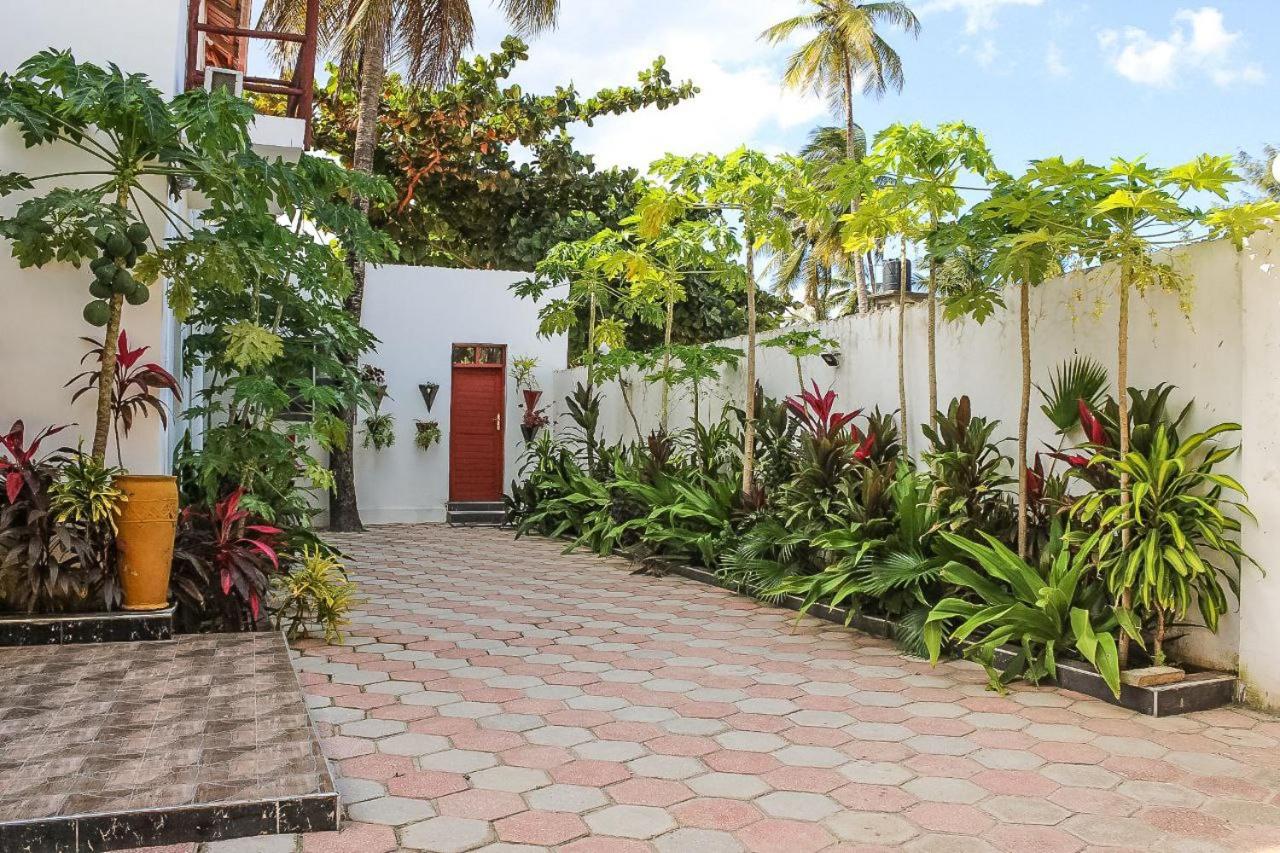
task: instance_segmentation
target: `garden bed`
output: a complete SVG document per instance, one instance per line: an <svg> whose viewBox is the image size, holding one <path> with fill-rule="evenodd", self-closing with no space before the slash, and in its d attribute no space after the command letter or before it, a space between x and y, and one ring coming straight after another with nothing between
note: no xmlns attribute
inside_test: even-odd
<svg viewBox="0 0 1280 853"><path fill-rule="evenodd" d="M1238 680L1234 674L1212 671L1188 672L1185 679L1177 683L1154 686L1139 686L1122 684L1120 698L1115 697L1095 669L1086 663L1074 661L1058 661L1057 686L1120 706L1148 716L1163 717L1221 707L1235 700ZM821 620L848 626L877 637L891 639L897 626L891 620L852 611L847 608L815 604L806 613ZM688 565L672 563L667 566L671 572L689 579L740 592L734 585L723 582L714 572ZM776 601L778 606L798 611L804 602L799 596L784 596ZM1006 665L1017 655L1017 648L1005 647L997 651L998 664Z"/></svg>
<svg viewBox="0 0 1280 853"><path fill-rule="evenodd" d="M142 612L128 612L49 614L0 614L0 646L33 646L90 643L122 642L173 639L174 606L162 610Z"/></svg>

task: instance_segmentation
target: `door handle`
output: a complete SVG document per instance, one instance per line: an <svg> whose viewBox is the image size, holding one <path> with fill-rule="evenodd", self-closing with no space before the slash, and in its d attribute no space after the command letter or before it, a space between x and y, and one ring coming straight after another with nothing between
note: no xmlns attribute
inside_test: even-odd
<svg viewBox="0 0 1280 853"><path fill-rule="evenodd" d="M502 416L501 413L495 415L495 431L501 431L502 426L501 425Z"/></svg>

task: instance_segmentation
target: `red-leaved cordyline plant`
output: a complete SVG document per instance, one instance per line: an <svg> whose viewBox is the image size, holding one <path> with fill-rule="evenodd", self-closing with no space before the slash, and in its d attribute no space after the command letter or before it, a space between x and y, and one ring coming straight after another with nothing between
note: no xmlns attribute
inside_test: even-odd
<svg viewBox="0 0 1280 853"><path fill-rule="evenodd" d="M1106 447L1109 443L1104 426L1101 421L1091 409L1085 400L1080 399L1078 405L1081 423L1090 444Z"/></svg>
<svg viewBox="0 0 1280 853"><path fill-rule="evenodd" d="M265 567L268 562L274 570L279 570L279 559L272 539L283 532L282 528L261 524L246 524L250 512L239 507L246 490L242 486L214 505L212 512L195 512L189 507L183 511L185 522L197 518L209 524L212 533L210 561L219 574L221 591L229 596L233 587L249 606L255 620L259 615L261 595L269 585Z"/></svg>
<svg viewBox="0 0 1280 853"><path fill-rule="evenodd" d="M149 346L130 349L126 331L121 329L117 343L117 364L111 399L111 409L118 456L121 452L120 445L121 434L127 438L137 413L146 418L149 410L156 412L163 425L167 427L167 409L164 401L153 392L159 389L169 390L179 402L181 398L180 387L175 377L160 365L153 362L139 363ZM67 382L66 387L84 379L85 384L73 395L72 404L83 395L96 389L100 374L99 368L82 372ZM96 358L100 363L104 352L103 345L91 338L82 337L92 348L81 360L82 365L88 358Z"/></svg>
<svg viewBox="0 0 1280 853"><path fill-rule="evenodd" d="M63 430L66 426L49 426L33 438L29 444L25 444L25 424L20 418L14 421L7 434L0 435L0 449L4 450L8 457L0 454L0 475L4 478L6 496L9 503L15 503L25 486L35 492L39 489L35 476L35 460L41 444L47 437Z"/></svg>
<svg viewBox="0 0 1280 853"><path fill-rule="evenodd" d="M786 404L802 425L813 437L820 440L834 437L839 432L861 414L861 410L844 413L835 412L834 407L837 395L830 389L824 394L814 380L812 391L804 390L799 398L787 397ZM855 430L858 439L861 433Z"/></svg>

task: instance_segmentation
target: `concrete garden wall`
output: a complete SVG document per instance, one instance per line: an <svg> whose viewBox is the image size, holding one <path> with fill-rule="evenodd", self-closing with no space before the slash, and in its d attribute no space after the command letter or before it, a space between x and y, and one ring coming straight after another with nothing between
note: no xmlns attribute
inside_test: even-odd
<svg viewBox="0 0 1280 853"><path fill-rule="evenodd" d="M564 337L538 338L538 303L517 298L508 286L527 277L527 273L402 266L387 266L369 269L362 322L380 341L375 352L368 354L364 360L385 370L390 396L381 409L395 416L396 443L381 452L358 447L356 465L360 510L365 523L400 523L443 521L448 496L451 347L454 342L507 344L508 360L529 355L539 359L538 379L546 393L543 403L548 405L554 372L566 365L567 343ZM520 397L508 371L506 381L505 484L516 476L524 443L519 427L523 411ZM415 420L437 420L443 433L440 443L424 452L414 444ZM428 413L417 385L431 381L440 385L432 410Z"/></svg>
<svg viewBox="0 0 1280 853"><path fill-rule="evenodd" d="M1226 242L1201 243L1175 252L1174 261L1194 279L1192 317L1185 318L1174 295L1155 292L1133 302L1130 343L1130 385L1147 388L1163 381L1178 385L1172 402L1195 399L1190 426L1196 430L1225 420L1244 423L1243 454L1224 470L1243 477L1261 525L1247 528L1245 544L1272 573L1265 578L1253 569L1246 572L1243 638L1240 613L1230 613L1217 636L1197 631L1182 642L1181 656L1207 666L1234 668L1238 649L1245 652L1245 669L1263 696L1280 705L1280 657L1257 654L1280 646L1280 545L1273 534L1280 531L1280 464L1274 426L1280 422L1280 290L1273 264L1279 257L1280 239L1271 233L1253 241L1249 251L1240 255ZM1019 378L1017 313L1002 310L981 326L970 321L938 324L938 389L941 406L960 393L971 396L974 413L1002 420L1001 435L1016 436ZM1033 380L1047 385L1052 368L1075 354L1090 355L1115 371L1114 271L1107 269L1055 279L1035 290L1032 304ZM803 364L804 377L839 393L840 408L897 410L896 308L821 323L822 334L839 341L840 365L832 369L815 356ZM913 453L925 442L918 428L927 418L924 305L907 308L907 382ZM798 385L795 361L779 349L758 350L759 378L767 394L776 397L794 394ZM615 382L604 388L603 431L608 438L636 437ZM717 416L725 402L742 403L741 368L728 370L703 396L703 415ZM635 381L635 408L645 432L658 426L661 386ZM1030 425L1032 449L1056 442L1051 424L1039 410L1039 396L1034 391ZM682 390L672 394L671 428L686 426L692 413L691 395ZM585 377L582 369L557 373L554 389L557 402ZM722 342L741 349L742 339ZM1017 294L1006 294L1011 307Z"/></svg>

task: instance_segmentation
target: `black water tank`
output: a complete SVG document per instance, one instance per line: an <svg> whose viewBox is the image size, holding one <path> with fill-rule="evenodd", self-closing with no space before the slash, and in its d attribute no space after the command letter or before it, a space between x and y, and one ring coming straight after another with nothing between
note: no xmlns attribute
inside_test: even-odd
<svg viewBox="0 0 1280 853"><path fill-rule="evenodd" d="M898 259L889 259L882 263L883 278L882 293L898 293L902 277L902 261ZM905 262L908 285L908 292L910 292L911 262L908 258Z"/></svg>

